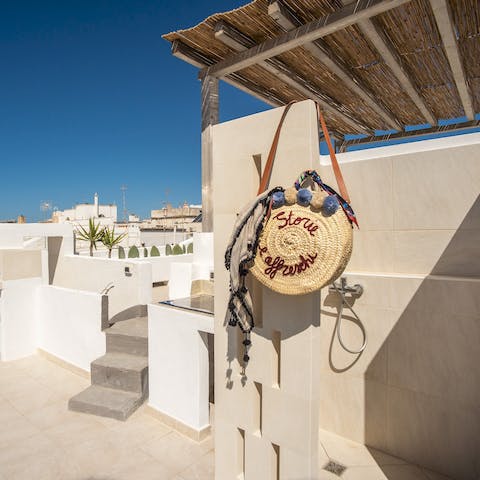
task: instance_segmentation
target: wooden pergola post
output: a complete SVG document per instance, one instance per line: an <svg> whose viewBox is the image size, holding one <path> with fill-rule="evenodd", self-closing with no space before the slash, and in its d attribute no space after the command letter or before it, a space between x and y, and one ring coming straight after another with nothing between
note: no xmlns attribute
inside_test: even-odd
<svg viewBox="0 0 480 480"><path fill-rule="evenodd" d="M207 76L202 79L201 88L201 125L202 129L201 138L202 180L202 232L213 232L213 213L212 190L212 126L218 123L219 117L219 106L218 79L211 76Z"/></svg>

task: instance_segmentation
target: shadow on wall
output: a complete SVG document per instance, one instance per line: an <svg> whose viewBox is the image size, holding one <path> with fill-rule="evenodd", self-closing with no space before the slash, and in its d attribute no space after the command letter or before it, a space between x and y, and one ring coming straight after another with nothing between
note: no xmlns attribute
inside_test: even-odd
<svg viewBox="0 0 480 480"><path fill-rule="evenodd" d="M431 272L422 282L385 341L369 365L365 374L366 380L379 368L387 355L387 384L381 384L371 380L365 381L365 444L375 447L450 476L454 479L473 480L480 478L480 221L480 197L478 197ZM384 396L383 403L379 401L379 395Z"/></svg>
<svg viewBox="0 0 480 480"><path fill-rule="evenodd" d="M56 270L58 261L63 241L63 237L59 236L53 237L47 237L48 258L49 278L49 285L53 285Z"/></svg>

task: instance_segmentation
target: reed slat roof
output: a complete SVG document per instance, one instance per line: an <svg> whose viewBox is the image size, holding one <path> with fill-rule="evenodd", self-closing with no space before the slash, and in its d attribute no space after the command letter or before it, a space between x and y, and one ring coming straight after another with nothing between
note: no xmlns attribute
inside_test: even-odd
<svg viewBox="0 0 480 480"><path fill-rule="evenodd" d="M423 102L423 112L402 81L381 55L361 25L352 25L316 40L315 44L341 67L400 127L426 123L425 112L430 112L434 119L449 119L466 115L432 8L437 0L412 0L373 17L369 20L415 89L418 101ZM280 54L269 60L286 68L290 76L312 90L312 94L324 100L337 111L324 112L332 129L340 133L364 133L375 130L389 130L391 126L368 101L350 88L303 45ZM255 0L233 11L212 15L194 27L163 35L168 41L184 45L204 59L203 66L208 67L233 56L239 52L215 37L215 28L219 22L224 22L248 38L255 45L277 37L286 31L268 12L269 0ZM474 112L480 112L480 2L476 0L447 0L450 23L456 38L460 60ZM285 104L294 99L300 100L308 97L267 69L264 64L255 64L226 76L232 80L237 80L245 87L268 99L274 104ZM328 0L280 0L284 7L303 25L341 9L352 1Z"/></svg>

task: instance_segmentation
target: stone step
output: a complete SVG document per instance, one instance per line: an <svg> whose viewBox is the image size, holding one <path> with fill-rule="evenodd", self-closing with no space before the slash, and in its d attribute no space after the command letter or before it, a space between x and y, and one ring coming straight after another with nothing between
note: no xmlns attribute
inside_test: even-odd
<svg viewBox="0 0 480 480"><path fill-rule="evenodd" d="M69 400L68 406L70 410L102 416L124 421L143 403L144 399L143 395L138 393L128 392L104 387L97 385L92 385Z"/></svg>
<svg viewBox="0 0 480 480"><path fill-rule="evenodd" d="M115 352L148 357L148 320L145 316L119 322L115 324L105 331L106 335L106 349L107 353Z"/></svg>
<svg viewBox="0 0 480 480"><path fill-rule="evenodd" d="M148 358L143 356L130 355L130 354L110 352L92 362L91 365L91 381L93 385L98 385L110 388L139 393L146 397L148 394Z"/></svg>

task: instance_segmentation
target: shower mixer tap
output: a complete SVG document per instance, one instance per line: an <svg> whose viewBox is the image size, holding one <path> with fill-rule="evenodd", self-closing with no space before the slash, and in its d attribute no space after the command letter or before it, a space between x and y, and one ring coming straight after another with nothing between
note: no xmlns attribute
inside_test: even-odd
<svg viewBox="0 0 480 480"><path fill-rule="evenodd" d="M345 294L349 293L356 296L361 296L364 290L362 285L356 284L352 286L348 286L346 277L340 277L340 285L336 284L329 285L329 293L336 293L341 292Z"/></svg>

